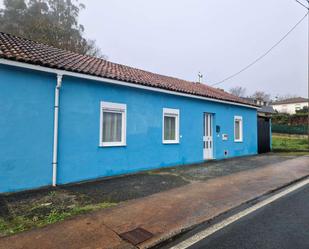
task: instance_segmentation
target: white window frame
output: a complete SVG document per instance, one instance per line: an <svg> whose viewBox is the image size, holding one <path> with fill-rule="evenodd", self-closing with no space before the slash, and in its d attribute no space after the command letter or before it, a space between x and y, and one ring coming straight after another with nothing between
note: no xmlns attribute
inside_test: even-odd
<svg viewBox="0 0 309 249"><path fill-rule="evenodd" d="M163 108L162 123L162 143L165 144L179 144L179 126L180 114L179 109L177 109ZM175 140L165 140L164 137L164 117L167 117L165 116L170 117L175 117Z"/></svg>
<svg viewBox="0 0 309 249"><path fill-rule="evenodd" d="M241 116L234 116L234 141L237 142L243 142L243 117ZM239 139L236 139L236 121L239 121L240 126L239 129L240 133L239 135Z"/></svg>
<svg viewBox="0 0 309 249"><path fill-rule="evenodd" d="M127 118L126 115L127 111L127 107L126 104L122 104L109 102L100 101L100 135L99 146L102 147L124 146L126 146L126 122ZM120 113L122 114L122 122L121 137L121 141L119 142L103 142L103 112L107 112Z"/></svg>

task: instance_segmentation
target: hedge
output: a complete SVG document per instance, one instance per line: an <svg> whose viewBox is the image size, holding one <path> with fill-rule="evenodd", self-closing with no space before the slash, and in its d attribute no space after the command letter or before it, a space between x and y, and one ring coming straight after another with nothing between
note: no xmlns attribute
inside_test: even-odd
<svg viewBox="0 0 309 249"><path fill-rule="evenodd" d="M276 133L291 134L299 134L303 135L308 134L308 126L304 125L294 125L276 124L272 124L272 132Z"/></svg>

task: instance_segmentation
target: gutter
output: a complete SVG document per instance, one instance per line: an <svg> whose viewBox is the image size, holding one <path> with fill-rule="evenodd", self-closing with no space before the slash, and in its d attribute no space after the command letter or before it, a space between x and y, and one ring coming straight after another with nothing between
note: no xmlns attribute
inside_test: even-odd
<svg viewBox="0 0 309 249"><path fill-rule="evenodd" d="M0 64L24 68L38 71L51 73L83 79L91 80L101 82L108 84L114 84L129 87L147 90L157 92L180 96L197 99L226 104L231 105L240 106L255 109L259 109L259 107L251 105L222 100L206 97L185 93L178 92L169 90L136 84L123 81L115 80L96 76L92 76L87 74L78 73L57 69L50 68L21 62L0 58Z"/></svg>
<svg viewBox="0 0 309 249"><path fill-rule="evenodd" d="M61 74L57 74L57 83L55 89L55 95L54 114L54 129L53 148L53 159L52 163L53 167L52 182L52 186L54 186L54 188L57 184L57 176L58 156L58 136L59 116L59 100L60 90L62 83L62 76Z"/></svg>

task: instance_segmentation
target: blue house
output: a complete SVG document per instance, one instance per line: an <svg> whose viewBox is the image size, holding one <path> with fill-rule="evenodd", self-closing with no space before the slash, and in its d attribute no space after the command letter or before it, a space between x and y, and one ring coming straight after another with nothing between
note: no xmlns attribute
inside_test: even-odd
<svg viewBox="0 0 309 249"><path fill-rule="evenodd" d="M257 154L257 107L253 104L223 91L200 83L190 82L137 69L104 60L59 49L0 32L0 189L2 193L33 189L45 186L65 184L151 169L204 162L206 160L220 159Z"/></svg>

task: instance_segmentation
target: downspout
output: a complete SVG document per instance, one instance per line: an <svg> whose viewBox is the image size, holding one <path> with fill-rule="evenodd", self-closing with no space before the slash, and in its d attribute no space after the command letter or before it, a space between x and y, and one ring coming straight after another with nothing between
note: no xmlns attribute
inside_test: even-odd
<svg viewBox="0 0 309 249"><path fill-rule="evenodd" d="M53 167L52 186L54 186L55 187L57 183L57 176L58 156L58 135L59 115L59 98L60 90L62 83L62 76L61 74L57 74L57 84L55 88L55 94L54 113L54 130L53 149L53 161L52 163Z"/></svg>

